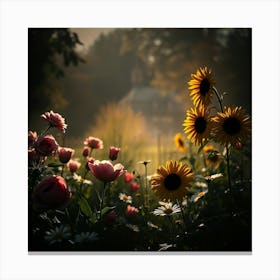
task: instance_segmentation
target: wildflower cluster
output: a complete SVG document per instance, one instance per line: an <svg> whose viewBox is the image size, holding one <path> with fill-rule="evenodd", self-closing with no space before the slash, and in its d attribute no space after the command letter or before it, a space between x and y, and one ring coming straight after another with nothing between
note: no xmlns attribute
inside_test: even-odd
<svg viewBox="0 0 280 280"><path fill-rule="evenodd" d="M150 160L139 161L134 169L128 163L130 159L122 160L125 153L122 148L114 145L109 146L98 137L88 136L81 143L81 147L74 148L60 145L57 136L66 135L67 125L61 115L52 111L43 113L41 117L47 124L47 128L41 133L34 131L28 131L29 250L39 251L162 251L169 250L178 251L193 250L197 251L236 250L250 250L251 242L251 193L250 162L250 144L251 124L249 116L242 107L223 107L224 94L219 95L212 72L208 67L199 68L188 83L193 107L187 110L183 126L184 133L177 133L173 139L179 152L171 154L167 161L156 168L155 173L150 167ZM219 105L219 110L214 105L215 96Z"/></svg>

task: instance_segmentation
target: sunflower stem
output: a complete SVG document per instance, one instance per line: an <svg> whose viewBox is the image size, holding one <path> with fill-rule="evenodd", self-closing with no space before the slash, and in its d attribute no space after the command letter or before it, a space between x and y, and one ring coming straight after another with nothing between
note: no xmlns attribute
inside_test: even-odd
<svg viewBox="0 0 280 280"><path fill-rule="evenodd" d="M222 104L222 101L219 95L218 91L214 86L213 88L214 92L217 98L220 105L221 111L223 114L224 112Z"/></svg>
<svg viewBox="0 0 280 280"><path fill-rule="evenodd" d="M188 226L185 218L182 205L180 201L178 200L177 199L177 203L179 206L181 211L181 215L183 220L183 222L185 226L185 231L187 231Z"/></svg>
<svg viewBox="0 0 280 280"><path fill-rule="evenodd" d="M230 197L232 196L231 179L230 171L229 156L229 148L230 147L226 146L226 153L227 169L228 185L229 190L230 194ZM223 114L224 112L222 104L222 101L219 95L218 91L214 86L213 89L220 105L221 111ZM232 212L232 202L231 197L230 200L231 206L230 204L231 214Z"/></svg>

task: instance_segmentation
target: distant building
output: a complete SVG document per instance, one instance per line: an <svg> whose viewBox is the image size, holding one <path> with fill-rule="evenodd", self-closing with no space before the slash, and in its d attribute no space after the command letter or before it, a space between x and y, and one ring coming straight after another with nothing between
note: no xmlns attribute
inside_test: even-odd
<svg viewBox="0 0 280 280"><path fill-rule="evenodd" d="M159 89L153 87L148 85L144 80L145 80L143 73L140 68L136 66L132 73L131 82L132 80L132 88L128 93L120 102L131 106L133 110L137 111L142 113L146 119L149 130L154 134L159 134L168 136L173 135L178 132L182 130L182 123L184 119L185 115L183 105L176 99L175 94L167 94L163 95Z"/></svg>

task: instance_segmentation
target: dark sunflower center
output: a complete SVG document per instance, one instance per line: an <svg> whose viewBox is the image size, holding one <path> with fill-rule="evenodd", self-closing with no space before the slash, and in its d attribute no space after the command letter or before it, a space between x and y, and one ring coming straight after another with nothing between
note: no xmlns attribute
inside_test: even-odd
<svg viewBox="0 0 280 280"><path fill-rule="evenodd" d="M200 93L203 95L205 95L209 92L210 88L210 83L208 79L206 78L205 78L201 81L200 86Z"/></svg>
<svg viewBox="0 0 280 280"><path fill-rule="evenodd" d="M167 175L165 179L164 180L164 185L167 190L171 191L175 190L179 188L181 184L181 180L180 176L174 173L170 173L172 174Z"/></svg>
<svg viewBox="0 0 280 280"><path fill-rule="evenodd" d="M184 143L182 139L178 139L178 144L180 147L184 147Z"/></svg>
<svg viewBox="0 0 280 280"><path fill-rule="evenodd" d="M227 134L231 135L235 135L239 133L241 128L241 125L239 120L235 118L233 118L229 117L231 118L226 119L223 124L223 129Z"/></svg>
<svg viewBox="0 0 280 280"><path fill-rule="evenodd" d="M206 122L205 118L203 117L198 117L195 121L195 129L197 133L201 134L205 131L207 123Z"/></svg>

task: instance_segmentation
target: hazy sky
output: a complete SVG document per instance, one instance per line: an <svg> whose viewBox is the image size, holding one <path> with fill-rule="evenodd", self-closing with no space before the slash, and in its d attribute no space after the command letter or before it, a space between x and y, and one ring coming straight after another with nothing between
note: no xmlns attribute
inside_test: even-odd
<svg viewBox="0 0 280 280"><path fill-rule="evenodd" d="M87 50L93 43L98 37L101 33L106 33L114 29L112 28L71 28L71 30L77 33L80 39L80 40L84 45L79 47L79 50L83 51L87 51Z"/></svg>

